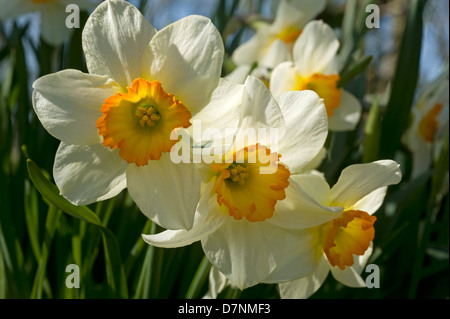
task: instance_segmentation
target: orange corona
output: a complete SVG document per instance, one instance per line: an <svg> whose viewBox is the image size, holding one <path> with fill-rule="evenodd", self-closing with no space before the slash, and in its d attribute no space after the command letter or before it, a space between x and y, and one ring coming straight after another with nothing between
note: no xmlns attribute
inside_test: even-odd
<svg viewBox="0 0 450 319"><path fill-rule="evenodd" d="M262 221L272 217L274 212L276 202L285 198L285 189L289 184L288 180L290 175L289 170L282 164L278 162L280 155L276 153L271 153L269 148L257 144L233 153L232 160L222 164L212 164L212 169L217 172L220 172L216 180L215 187L215 191L217 195L217 201L220 206L225 205L229 215L238 220L245 218L249 221L253 222Z"/></svg>
<svg viewBox="0 0 450 319"><path fill-rule="evenodd" d="M105 100L100 111L104 114L97 120L97 126L99 133L103 138L103 145L112 149L119 148L119 155L129 163L134 163L138 166L146 165L149 160L158 160L164 152L169 152L177 140L171 140L170 135L173 129L190 126L191 114L186 107L171 94L166 93L163 89L160 82L156 81L149 82L143 79L135 79L127 93L118 93Z"/></svg>

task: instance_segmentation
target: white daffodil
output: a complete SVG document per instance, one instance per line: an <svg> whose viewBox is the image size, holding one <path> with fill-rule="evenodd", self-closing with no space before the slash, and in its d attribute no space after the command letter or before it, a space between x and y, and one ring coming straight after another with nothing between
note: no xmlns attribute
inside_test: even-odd
<svg viewBox="0 0 450 319"><path fill-rule="evenodd" d="M337 87L339 76L338 62L336 53L339 47L339 42L331 28L326 24L321 21L312 21L306 25L301 35L294 44L293 53L293 62L285 62L280 64L273 70L270 80L270 90L276 96L282 93L293 90L313 90L323 99L326 107L329 120L329 129L333 131L342 131L353 130L359 121L361 112L361 106L358 100L351 94L343 89Z"/></svg>
<svg viewBox="0 0 450 319"><path fill-rule="evenodd" d="M328 132L326 112L322 101L313 91L289 92L281 96L277 104L262 81L250 76L244 85L233 84L244 92L235 91L240 99L238 106L222 103L223 109L241 109L240 127L231 146L223 151L219 157L221 160L213 162L206 168L206 178L192 228L188 231L182 230L169 230L153 235L143 235L144 240L151 245L168 248L188 245L200 240L205 254L211 263L230 280L232 284L241 289L263 282L274 283L303 276L313 271L316 252L313 243L298 246L298 242L307 242L314 239L309 233L297 231L290 226L303 225L303 221L296 219L298 215L296 201L300 191L290 176L302 172L304 167L321 151ZM267 137L259 132L276 128L279 135ZM331 216L336 217L336 212L334 208L322 208Z"/></svg>
<svg viewBox="0 0 450 319"><path fill-rule="evenodd" d="M66 7L70 4L76 4L80 10L87 10L96 6L91 0L13 0L0 0L0 21L16 18L21 15L31 12L39 12L41 19L41 34L43 39L48 43L52 45L61 45L69 36L73 29L66 26L66 20L70 12L66 12Z"/></svg>
<svg viewBox="0 0 450 319"><path fill-rule="evenodd" d="M296 186L300 187L307 196L299 197L296 202L298 212L304 220L309 220L309 224L315 226L299 231L309 233L316 240L304 242L298 241L298 245L303 247L312 243L317 245L312 249L316 251L315 270L307 276L291 281L279 284L281 298L307 298L320 288L330 271L335 279L350 287L364 287L365 283L360 274L372 252L372 241L375 235L374 223L376 219L373 215L382 204L387 190L387 186L399 183L401 179L401 172L397 163L390 160L381 160L372 163L351 165L343 170L337 182L331 189L323 177L317 174L302 174L291 176ZM341 211L335 216L330 216L329 209L338 209ZM312 208L311 199L316 203L316 208Z"/></svg>
<svg viewBox="0 0 450 319"><path fill-rule="evenodd" d="M170 138L172 129L189 127L191 117L197 114L209 101L213 91L219 82L223 56L223 45L220 35L209 19L199 16L186 17L157 32L137 9L126 1L108 0L99 5L89 18L83 31L83 47L89 74L74 70L65 70L41 77L33 85L33 105L38 118L49 133L62 141L55 156L54 177L62 195L78 206L113 197L126 187L134 200L145 215L163 227L170 229L189 229L192 225L200 191L200 178L195 165L186 163L173 164L168 153L177 141Z"/></svg>
<svg viewBox="0 0 450 319"><path fill-rule="evenodd" d="M448 69L443 74L424 88L412 110L412 119L411 124L403 137L403 141L412 152L412 177L414 178L426 172L431 166L433 159L433 147L435 154L439 153L435 142L440 139L448 127L449 121L449 88Z"/></svg>
<svg viewBox="0 0 450 319"><path fill-rule="evenodd" d="M257 61L258 66L269 68L273 68L281 62L292 60L291 50L294 42L301 33L304 26L324 9L326 5L326 0L281 0L277 9L276 15L272 24L266 24L259 27L256 31L255 35L248 41L237 47L232 56L232 61L238 65L251 65Z"/></svg>

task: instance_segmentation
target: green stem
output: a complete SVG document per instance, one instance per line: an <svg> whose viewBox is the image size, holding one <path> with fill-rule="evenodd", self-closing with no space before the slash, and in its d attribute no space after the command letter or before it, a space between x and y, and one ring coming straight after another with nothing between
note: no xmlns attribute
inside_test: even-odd
<svg viewBox="0 0 450 319"><path fill-rule="evenodd" d="M211 265L206 256L204 256L196 272L189 288L186 295L186 299L202 298L201 297L201 293L205 283L207 281Z"/></svg>

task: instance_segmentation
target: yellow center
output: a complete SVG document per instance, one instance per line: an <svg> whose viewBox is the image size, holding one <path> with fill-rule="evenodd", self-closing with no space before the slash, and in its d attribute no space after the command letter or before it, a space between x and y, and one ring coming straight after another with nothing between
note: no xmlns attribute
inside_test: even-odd
<svg viewBox="0 0 450 319"><path fill-rule="evenodd" d="M215 191L217 195L217 201L220 206L224 205L228 211L229 215L238 220L244 217L251 222L261 221L272 217L276 202L285 198L285 189L289 184L288 180L290 173L288 169L282 164L278 162L280 155L277 153L270 153L270 149L257 144L233 153L232 163L224 159L224 164L211 164L213 170L221 173L217 177L215 185Z"/></svg>
<svg viewBox="0 0 450 319"><path fill-rule="evenodd" d="M313 90L318 94L320 98L323 98L327 113L328 117L331 117L333 114L335 109L339 106L341 99L341 91L337 87L337 83L339 79L339 75L335 74L329 75L325 75L316 73L308 77L303 77L299 76L297 79L294 90Z"/></svg>
<svg viewBox="0 0 450 319"><path fill-rule="evenodd" d="M287 44L290 44L295 42L302 32L302 29L299 29L291 26L283 29L276 37L281 40Z"/></svg>
<svg viewBox="0 0 450 319"><path fill-rule="evenodd" d="M364 255L374 237L375 233L373 225L377 218L363 211L353 210L344 211L341 217L330 221L320 227L322 236L321 235L322 246L330 264L338 267L343 270L347 266L352 266L354 262L353 255Z"/></svg>
<svg viewBox="0 0 450 319"><path fill-rule="evenodd" d="M434 138L436 133L438 129L439 124L437 120L437 116L439 115L443 108L443 105L440 103L436 103L433 107L421 120L419 123L418 127L418 131L425 141L430 142L430 143L434 141Z"/></svg>
<svg viewBox="0 0 450 319"><path fill-rule="evenodd" d="M149 82L143 79L135 79L127 93L118 93L106 99L101 109L103 116L97 120L97 127L99 131L99 135L103 136L103 145L112 149L119 148L119 155L129 163L134 163L138 166L146 165L149 160L158 160L164 152L169 152L177 140L171 140L170 135L173 129L181 127L190 127L191 114L186 107L171 94L166 93L163 89L160 82L156 81Z"/></svg>

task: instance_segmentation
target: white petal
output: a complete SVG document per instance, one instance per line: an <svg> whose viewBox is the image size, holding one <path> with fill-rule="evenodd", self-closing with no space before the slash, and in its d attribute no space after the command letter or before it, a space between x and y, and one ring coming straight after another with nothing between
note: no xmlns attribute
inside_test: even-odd
<svg viewBox="0 0 450 319"><path fill-rule="evenodd" d="M371 215L375 213L380 207L383 203L387 190L387 186L383 187L381 187L372 192L354 204L353 209L358 210L360 210L366 212Z"/></svg>
<svg viewBox="0 0 450 319"><path fill-rule="evenodd" d="M275 68L279 64L287 61L291 61L292 59L290 47L286 43L279 39L275 39L270 45L266 53L259 61L258 65L263 66L269 68Z"/></svg>
<svg viewBox="0 0 450 319"><path fill-rule="evenodd" d="M338 108L334 109L333 115L328 119L329 127L330 131L349 131L355 129L360 119L361 113L362 108L360 102L351 94L345 90L341 90L341 100Z"/></svg>
<svg viewBox="0 0 450 319"><path fill-rule="evenodd" d="M204 17L193 15L184 18L160 30L152 39L145 52L142 70L143 78L160 81L165 91L173 94L194 114L199 111L209 102L212 92L218 85L222 67L224 51L222 38L217 30L210 20Z"/></svg>
<svg viewBox="0 0 450 319"><path fill-rule="evenodd" d="M331 188L330 202L332 206L341 206L350 209L359 201L377 189L383 187L399 183L401 179L401 172L397 163L391 160L381 160L372 163L351 165L342 171L337 183Z"/></svg>
<svg viewBox="0 0 450 319"><path fill-rule="evenodd" d="M150 219L166 229L188 229L192 228L195 212L200 196L200 175L195 164L187 163L183 163L175 164L171 161L169 153L164 153L159 160L150 160L147 165L139 167L133 164L128 165L127 170L127 178L128 190L131 196L143 213Z"/></svg>
<svg viewBox="0 0 450 319"><path fill-rule="evenodd" d="M292 62L285 62L278 65L272 72L270 79L270 90L277 99L279 95L285 92L291 91L296 89L296 85L298 76L297 70Z"/></svg>
<svg viewBox="0 0 450 319"><path fill-rule="evenodd" d="M302 33L295 43L293 50L293 57L295 65L300 75L306 77L316 73L322 73L326 68L328 72L337 73L337 70L330 70L328 66L332 63L337 51L339 47L339 42L330 26L321 21L312 21L306 25Z"/></svg>
<svg viewBox="0 0 450 319"><path fill-rule="evenodd" d="M105 99L115 94L121 90L117 83L104 76L100 76L83 73L77 70L64 70L56 73L43 76L34 82L33 105L36 114L46 130L55 137L69 144L90 145L97 143L101 141L96 125L96 121L102 116L101 107Z"/></svg>
<svg viewBox="0 0 450 319"><path fill-rule="evenodd" d="M352 267L345 267L343 271L338 267L331 267L331 272L334 278L343 284L347 286L356 288L360 287L364 287L366 286L365 282L360 275L368 260L372 253L373 249L372 242L371 245L367 250L363 256L354 255L354 259L355 263Z"/></svg>
<svg viewBox="0 0 450 319"><path fill-rule="evenodd" d="M282 299L307 299L312 295L321 287L327 276L330 271L330 267L328 261L323 257L320 261L318 266L314 272L307 276L299 279L279 284L280 295Z"/></svg>
<svg viewBox="0 0 450 319"><path fill-rule="evenodd" d="M275 18L272 27L276 30L281 30L287 27L296 27L301 28L309 21L316 17L319 13L325 9L326 4L326 0L311 0L293 1L281 0L278 6Z"/></svg>
<svg viewBox="0 0 450 319"><path fill-rule="evenodd" d="M281 229L264 222L248 222L246 219L238 220L229 217L225 223L215 232L201 240L203 249L207 257L213 265L219 269L232 283L240 289L244 289L262 282L276 267L276 250L279 249L274 243L279 243L280 235L283 233Z"/></svg>
<svg viewBox="0 0 450 319"><path fill-rule="evenodd" d="M328 184L324 182L322 177L311 174L303 174L301 175L291 175L289 182L289 186L285 189L286 195L285 199L277 201L273 217L267 221L281 227L295 229L307 228L320 225L330 220L337 218L344 209L341 207L327 207L319 202L326 203L330 192Z"/></svg>
<svg viewBox="0 0 450 319"><path fill-rule="evenodd" d="M209 277L209 288L207 294L202 298L209 299L217 299L218 294L220 294L230 283L226 277L216 268L212 266L210 270Z"/></svg>
<svg viewBox="0 0 450 319"><path fill-rule="evenodd" d="M151 235L142 235L143 239L149 244L159 247L170 248L186 246L195 242L216 231L229 216L223 214L218 205L216 196L210 196L211 190L215 183L209 183L206 187L201 197L195 214L193 226L190 230L167 230L157 234Z"/></svg>
<svg viewBox="0 0 450 319"><path fill-rule="evenodd" d="M56 154L53 170L53 176L61 194L72 203L76 205L86 205L91 203L108 199L117 195L126 187L126 179L125 172L127 164L118 154L118 150L111 150L100 144L88 146L71 145L61 142Z"/></svg>
<svg viewBox="0 0 450 319"><path fill-rule="evenodd" d="M65 11L65 7L61 3L55 2L51 2L46 5L41 11L41 35L46 42L52 45L59 45L63 43L69 37L72 32L71 28L66 27L66 19L68 15Z"/></svg>
<svg viewBox="0 0 450 319"><path fill-rule="evenodd" d="M278 132L278 136L283 136L285 123L280 107L272 96L267 88L262 81L250 75L245 82L245 89L243 97L242 110L241 109L242 118L240 126L241 131L237 135L236 140L238 140L240 136L247 135L248 130L254 133L255 136L258 137L258 133L257 129L276 129ZM256 139L249 136L249 145L255 142ZM263 143L268 147L267 143Z"/></svg>
<svg viewBox="0 0 450 319"><path fill-rule="evenodd" d="M275 257L276 267L264 281L266 283L278 283L283 281L292 280L296 278L307 276L317 268L319 259L323 256L323 252L317 248L321 246L319 232L309 229L304 230L286 230L280 231L280 235L276 238L272 244L274 246L273 249L276 253Z"/></svg>
<svg viewBox="0 0 450 319"><path fill-rule="evenodd" d="M260 58L267 49L270 44L269 31L269 25L262 25L256 32L252 38L246 42L237 47L232 54L232 58L233 62L237 65L251 65L255 62L259 61Z"/></svg>
<svg viewBox="0 0 450 319"><path fill-rule="evenodd" d="M251 65L241 65L236 67L233 71L224 77L224 79L240 84L244 84L247 77L249 75L252 68Z"/></svg>
<svg viewBox="0 0 450 319"><path fill-rule="evenodd" d="M134 79L141 77L141 71L143 55L148 44L156 31L148 22L142 14L132 5L125 1L111 0L101 3L89 17L84 28L82 36L82 42L84 51L86 58L86 62L89 72L93 74L106 75L113 79L124 89L131 84Z"/></svg>
<svg viewBox="0 0 450 319"><path fill-rule="evenodd" d="M314 91L292 91L282 94L278 99L280 107L285 119L285 128L286 132L281 138L279 144L279 151L282 156L281 161L287 165L291 173L299 173L308 164L313 160L323 147L328 134L328 120L325 107L322 100Z"/></svg>

